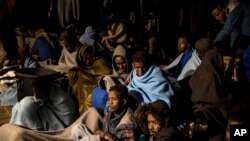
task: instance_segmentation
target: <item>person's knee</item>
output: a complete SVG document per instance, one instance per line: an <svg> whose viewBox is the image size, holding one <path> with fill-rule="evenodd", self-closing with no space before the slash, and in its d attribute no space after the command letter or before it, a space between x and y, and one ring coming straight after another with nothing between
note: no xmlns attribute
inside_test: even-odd
<svg viewBox="0 0 250 141"><path fill-rule="evenodd" d="M28 112L32 111L33 112L36 106L35 99L34 100L33 96L29 96L24 98L19 102L19 112Z"/></svg>

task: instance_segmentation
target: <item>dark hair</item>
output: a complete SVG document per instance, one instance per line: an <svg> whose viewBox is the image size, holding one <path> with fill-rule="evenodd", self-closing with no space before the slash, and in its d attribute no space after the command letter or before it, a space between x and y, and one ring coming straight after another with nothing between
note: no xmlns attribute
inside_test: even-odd
<svg viewBox="0 0 250 141"><path fill-rule="evenodd" d="M194 36L192 34L186 33L181 32L178 37L179 38L185 38L190 45L189 49L190 47L191 49L194 45Z"/></svg>
<svg viewBox="0 0 250 141"><path fill-rule="evenodd" d="M186 34L182 33L181 34L180 33L178 37L181 38L186 38L188 41L188 36Z"/></svg>
<svg viewBox="0 0 250 141"><path fill-rule="evenodd" d="M148 53L143 50L139 50L135 52L132 57L132 61L135 62L140 62L146 65L147 64L149 64L149 55L147 54Z"/></svg>
<svg viewBox="0 0 250 141"><path fill-rule="evenodd" d="M109 91L115 91L118 98L121 99L127 99L128 97L128 89L125 85L119 84L117 84L115 85L111 87L110 87Z"/></svg>
<svg viewBox="0 0 250 141"><path fill-rule="evenodd" d="M158 120L158 124L162 127L166 125L166 123L165 116L162 114L163 113L154 107L150 106L148 107L147 116L148 114L152 114L152 115L156 120L157 122Z"/></svg>
<svg viewBox="0 0 250 141"><path fill-rule="evenodd" d="M225 7L225 4L223 0L213 0L209 6L209 11L211 12L215 9L220 7L223 8Z"/></svg>
<svg viewBox="0 0 250 141"><path fill-rule="evenodd" d="M46 78L40 78L34 79L32 85L33 83L33 88L36 96L38 99L42 97L43 98L48 97L50 93L52 85L52 78L47 77L49 78L44 77Z"/></svg>
<svg viewBox="0 0 250 141"><path fill-rule="evenodd" d="M51 85L52 78L47 77L49 78L43 77L45 78L38 78L33 80L33 85L35 89L45 91L50 91L51 86L52 84Z"/></svg>
<svg viewBox="0 0 250 141"><path fill-rule="evenodd" d="M148 127L146 120L147 122L147 113L149 106L149 104L145 104L143 105L139 105L136 109L134 115L134 117L135 121L142 131L142 132L147 133L149 133L148 129L147 125Z"/></svg>
<svg viewBox="0 0 250 141"><path fill-rule="evenodd" d="M156 118L156 119L161 127L163 127L168 125L169 117L169 108L167 104L162 100L158 100L152 103L147 104L139 105L135 112L134 117L137 124L142 130L144 133L148 133L148 127L146 120L147 122L147 118L148 114L152 114L153 117Z"/></svg>
<svg viewBox="0 0 250 141"><path fill-rule="evenodd" d="M191 36L187 34L183 33L182 33L180 34L179 34L178 38L185 38L189 43L191 40Z"/></svg>
<svg viewBox="0 0 250 141"><path fill-rule="evenodd" d="M157 100L152 103L150 103L149 110L148 108L147 115L150 114L152 114L155 119L156 117L156 119L161 127L165 126L166 125L167 125L166 121L167 122L169 118L169 108L166 102L162 100Z"/></svg>

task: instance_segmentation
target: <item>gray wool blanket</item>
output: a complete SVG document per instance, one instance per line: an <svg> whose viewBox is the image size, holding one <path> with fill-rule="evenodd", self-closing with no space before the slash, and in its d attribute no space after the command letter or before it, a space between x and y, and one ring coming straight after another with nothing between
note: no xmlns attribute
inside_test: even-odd
<svg viewBox="0 0 250 141"><path fill-rule="evenodd" d="M82 115L72 124L68 127L63 130L49 131L40 131L32 130L8 123L1 126L0 129L0 141L73 141L73 137L71 135L71 131L72 127L76 125L81 123L86 124L86 125L93 134L96 130L97 130L101 129L102 125L102 118L98 112L98 111L93 108L90 108Z"/></svg>

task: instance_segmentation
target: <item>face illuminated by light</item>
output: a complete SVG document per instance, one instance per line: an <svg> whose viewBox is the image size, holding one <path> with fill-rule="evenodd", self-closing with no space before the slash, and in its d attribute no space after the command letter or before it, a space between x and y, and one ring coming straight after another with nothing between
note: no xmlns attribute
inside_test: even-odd
<svg viewBox="0 0 250 141"><path fill-rule="evenodd" d="M179 37L178 42L178 50L179 52L183 52L188 48L189 44L186 38L184 37Z"/></svg>
<svg viewBox="0 0 250 141"><path fill-rule="evenodd" d="M219 6L217 7L213 10L212 11L211 13L214 18L215 16L215 19L221 23L225 23L224 22L226 18L226 12L225 12L223 7Z"/></svg>
<svg viewBox="0 0 250 141"><path fill-rule="evenodd" d="M116 91L109 91L108 98L108 104L111 111L111 112L115 112L115 113L119 111L119 108L121 108L123 104L123 101L117 97Z"/></svg>
<svg viewBox="0 0 250 141"><path fill-rule="evenodd" d="M127 68L126 64L126 60L122 57L120 56L116 56L114 59L115 64L113 64L117 66L116 67L118 70L117 71L119 74L126 73L126 66Z"/></svg>
<svg viewBox="0 0 250 141"><path fill-rule="evenodd" d="M161 127L158 122L156 118L155 118L150 112L147 116L148 130L149 128L150 135L154 135L158 133L160 131Z"/></svg>
<svg viewBox="0 0 250 141"><path fill-rule="evenodd" d="M147 71L148 69L144 63L140 62L133 62L132 65L136 72L136 75L139 77L143 76Z"/></svg>

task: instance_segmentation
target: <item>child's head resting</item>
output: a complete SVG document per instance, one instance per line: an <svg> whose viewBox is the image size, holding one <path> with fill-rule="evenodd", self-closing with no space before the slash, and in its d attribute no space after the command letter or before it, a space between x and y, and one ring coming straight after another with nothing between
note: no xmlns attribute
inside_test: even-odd
<svg viewBox="0 0 250 141"><path fill-rule="evenodd" d="M109 109L116 114L119 114L126 108L127 104L128 94L128 90L126 86L124 85L118 84L116 85L115 85L111 87L110 86L108 97L108 101Z"/></svg>

